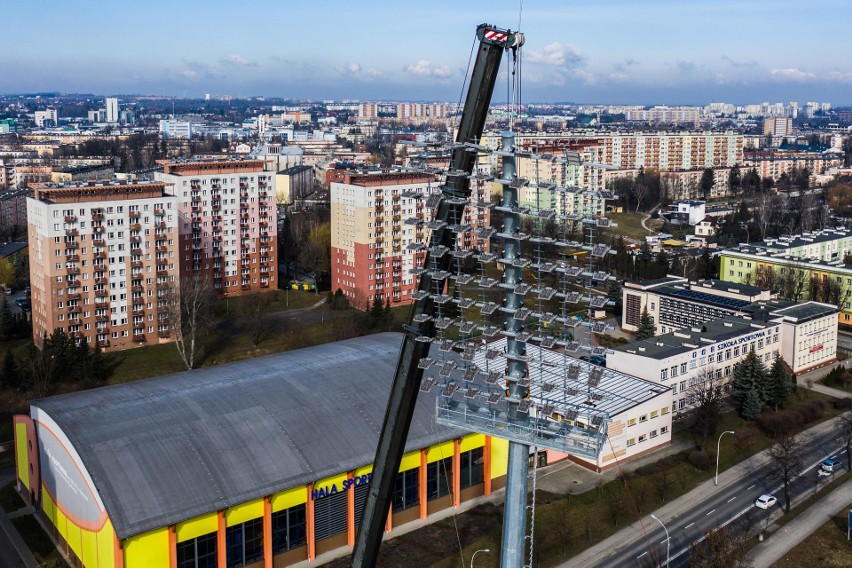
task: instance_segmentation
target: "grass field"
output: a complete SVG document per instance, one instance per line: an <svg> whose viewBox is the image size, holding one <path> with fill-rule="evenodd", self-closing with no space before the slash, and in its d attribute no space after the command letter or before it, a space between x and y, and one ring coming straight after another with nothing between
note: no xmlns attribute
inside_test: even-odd
<svg viewBox="0 0 852 568"><path fill-rule="evenodd" d="M626 212L624 213L611 213L606 215L619 226L608 229L606 233L617 235L621 235L636 240L644 240L645 236L652 234L642 227L641 222L646 213L640 213ZM655 221L649 220L647 225L651 226Z"/></svg>

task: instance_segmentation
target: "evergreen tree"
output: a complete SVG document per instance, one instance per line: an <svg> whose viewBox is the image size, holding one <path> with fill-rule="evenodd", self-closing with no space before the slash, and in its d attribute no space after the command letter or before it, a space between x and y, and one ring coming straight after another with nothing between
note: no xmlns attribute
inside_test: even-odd
<svg viewBox="0 0 852 568"><path fill-rule="evenodd" d="M382 314L382 327L390 332L393 322L393 313L391 309L390 300L388 297L386 300ZM451 302L453 306L457 306L457 304Z"/></svg>
<svg viewBox="0 0 852 568"><path fill-rule="evenodd" d="M700 182L700 186L702 194L705 200L709 199L712 189L715 184L715 175L713 169L707 167L703 172Z"/></svg>
<svg viewBox="0 0 852 568"><path fill-rule="evenodd" d="M748 391L742 402L740 409L740 413L743 418L747 420L756 420L759 416L763 409L763 404L758 393L755 389L753 389Z"/></svg>
<svg viewBox="0 0 852 568"><path fill-rule="evenodd" d="M622 288L616 279L609 282L608 292L607 295L609 300L615 304L610 309L615 313L620 315L622 311Z"/></svg>
<svg viewBox="0 0 852 568"><path fill-rule="evenodd" d="M735 164L730 170L729 179L729 186L731 195L734 197L740 188L741 184L741 173L739 165Z"/></svg>
<svg viewBox="0 0 852 568"><path fill-rule="evenodd" d="M2 372L0 372L0 387L9 388L17 388L20 384L20 379L12 350L7 348L3 362L2 368Z"/></svg>
<svg viewBox="0 0 852 568"><path fill-rule="evenodd" d="M656 335L656 327L653 320L647 310L647 305L643 310L635 336L636 340L641 340L653 337Z"/></svg>
<svg viewBox="0 0 852 568"><path fill-rule="evenodd" d="M383 305L379 294L376 294L373 302L369 312L370 313L371 327L376 327L380 325L382 320L383 312Z"/></svg>
<svg viewBox="0 0 852 568"><path fill-rule="evenodd" d="M0 341L4 341L10 339L15 335L17 324L14 316L9 307L4 293L0 293Z"/></svg>
<svg viewBox="0 0 852 568"><path fill-rule="evenodd" d="M754 400L758 401L755 406L759 407L758 413L762 410L767 398L766 388L768 379L766 369L761 360L752 349L745 358L734 366L732 386L735 398L739 404L740 413L744 418L746 400L751 402L750 413L755 407Z"/></svg>
<svg viewBox="0 0 852 568"><path fill-rule="evenodd" d="M793 389L791 378L787 371L787 366L780 354L775 359L769 373L767 399L767 404L771 404L776 408L785 404Z"/></svg>
<svg viewBox="0 0 852 568"><path fill-rule="evenodd" d="M654 274L653 278L662 278L668 275L670 269L668 256L666 255L665 251L661 250L659 254L657 255L655 265L653 270Z"/></svg>

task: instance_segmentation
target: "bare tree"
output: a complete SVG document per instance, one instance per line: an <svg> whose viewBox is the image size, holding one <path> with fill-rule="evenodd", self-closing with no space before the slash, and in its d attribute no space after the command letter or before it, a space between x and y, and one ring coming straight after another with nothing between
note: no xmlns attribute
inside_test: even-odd
<svg viewBox="0 0 852 568"><path fill-rule="evenodd" d="M720 372L711 367L704 370L693 378L687 392L688 399L692 401L694 421L691 429L699 449L703 449L703 445L708 438L714 437L720 421L724 397L722 388L723 382Z"/></svg>
<svg viewBox="0 0 852 568"><path fill-rule="evenodd" d="M809 282L808 273L806 269L793 265L780 268L777 280L779 295L784 299L791 301L797 302L801 300Z"/></svg>
<svg viewBox="0 0 852 568"><path fill-rule="evenodd" d="M272 318L269 316L268 309L271 303L271 294L256 293L248 296L245 301L243 311L243 319L247 326L249 335L253 345L256 349L260 344L272 330L273 326Z"/></svg>
<svg viewBox="0 0 852 568"><path fill-rule="evenodd" d="M642 202L646 199L650 192L650 187L644 183L640 183L634 180L630 185L629 188L630 193L632 194L636 201L636 211L638 212L641 207Z"/></svg>
<svg viewBox="0 0 852 568"><path fill-rule="evenodd" d="M835 420L836 425L841 434L841 437L846 448L847 462L847 470L852 471L852 409L838 416Z"/></svg>
<svg viewBox="0 0 852 568"><path fill-rule="evenodd" d="M689 557L689 568L727 568L731 566L737 566L744 568L754 565L746 556L749 550L748 531L733 530L727 526L723 527L719 526L705 533L703 540L694 546Z"/></svg>
<svg viewBox="0 0 852 568"><path fill-rule="evenodd" d="M785 513L790 513L790 499L789 486L802 470L802 445L796 435L784 432L780 434L778 442L769 448L768 453L771 465L770 477L780 481L783 485Z"/></svg>
<svg viewBox="0 0 852 568"><path fill-rule="evenodd" d="M771 195L763 194L754 202L753 209L754 215L753 217L759 231L761 240L765 240L766 236L775 216L775 208L777 204Z"/></svg>
<svg viewBox="0 0 852 568"><path fill-rule="evenodd" d="M212 321L212 307L215 296L209 279L201 276L184 277L169 289L167 309L170 331L179 354L187 369L194 369L201 351L201 342Z"/></svg>

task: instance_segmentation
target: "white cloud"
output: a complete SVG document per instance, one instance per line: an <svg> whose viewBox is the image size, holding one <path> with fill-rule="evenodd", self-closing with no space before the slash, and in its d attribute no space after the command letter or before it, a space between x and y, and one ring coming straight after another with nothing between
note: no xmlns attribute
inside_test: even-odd
<svg viewBox="0 0 852 568"><path fill-rule="evenodd" d="M545 46L541 52L529 51L526 53L527 61L535 63L560 67L575 67L584 63L585 58L577 48L569 44L560 44L558 41Z"/></svg>
<svg viewBox="0 0 852 568"><path fill-rule="evenodd" d="M222 63L227 65L248 67L257 66L256 62L251 61L244 57L236 54L231 54L224 57L221 61Z"/></svg>
<svg viewBox="0 0 852 568"><path fill-rule="evenodd" d="M419 60L414 64L405 66L405 71L413 75L442 78L448 78L451 74L450 67L434 65L429 60Z"/></svg>
<svg viewBox="0 0 852 568"><path fill-rule="evenodd" d="M847 83L852 83L852 72L845 72L833 71L826 74L826 79L832 82Z"/></svg>
<svg viewBox="0 0 852 568"><path fill-rule="evenodd" d="M801 82L810 81L816 79L816 75L813 73L798 69L799 68L785 68L781 69L774 69L770 70L770 78L780 81Z"/></svg>
<svg viewBox="0 0 852 568"><path fill-rule="evenodd" d="M193 61L183 61L184 67L173 72L177 75L185 79L192 81L199 81L205 79L220 79L225 77L224 73L217 66Z"/></svg>
<svg viewBox="0 0 852 568"><path fill-rule="evenodd" d="M383 76L381 72L375 69L369 68L363 68L361 64L357 63L345 63L347 64L337 66L335 69L340 74L349 76L351 78L358 80L370 80L379 78Z"/></svg>

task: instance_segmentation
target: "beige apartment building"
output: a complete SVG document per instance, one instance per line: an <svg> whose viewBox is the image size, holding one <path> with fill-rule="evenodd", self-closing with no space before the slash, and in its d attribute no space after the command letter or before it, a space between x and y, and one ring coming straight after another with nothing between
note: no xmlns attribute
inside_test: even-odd
<svg viewBox="0 0 852 568"><path fill-rule="evenodd" d="M210 278L216 291L225 296L240 295L277 287L277 225L275 173L264 171L264 161L253 159L162 161L163 172L155 174L158 180L172 185L171 191L177 198L179 239L179 260L181 277L203 275Z"/></svg>
<svg viewBox="0 0 852 568"><path fill-rule="evenodd" d="M169 329L166 310L169 287L176 283L178 272L178 208L176 198L167 194L165 183L112 181L96 183L79 183L66 185L44 184L36 187L34 197L27 200L32 298L33 338L40 347L44 334L50 335L56 328L62 328L70 335L91 345L97 343L107 351L169 341Z"/></svg>
<svg viewBox="0 0 852 568"><path fill-rule="evenodd" d="M362 173L346 172L341 182L330 183L332 233L331 238L332 290L341 289L351 304L363 309L378 299L383 302L390 299L391 305L410 302L417 284L411 270L422 265L431 232L426 226L433 217L424 197L439 190L439 183L432 175L401 172ZM489 251L489 242L479 238L477 229L490 226L490 210L484 207L466 206L463 218L449 223L468 227L465 231L457 233L457 244L461 249ZM484 175L471 177L470 203L490 202L491 182Z"/></svg>

